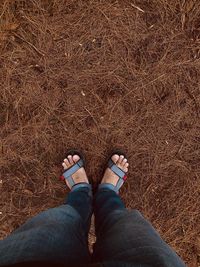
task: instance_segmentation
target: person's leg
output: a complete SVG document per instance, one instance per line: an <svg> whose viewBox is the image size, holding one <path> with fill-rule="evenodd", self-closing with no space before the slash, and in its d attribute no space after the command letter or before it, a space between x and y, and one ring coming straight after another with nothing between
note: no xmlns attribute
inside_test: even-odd
<svg viewBox="0 0 200 267"><path fill-rule="evenodd" d="M28 221L5 239L0 241L0 265L7 265L21 262L42 261L48 261L73 264L84 263L88 263L90 260L90 256L88 248L88 243L87 239L88 235L88 231L90 224L90 220L92 212L92 195L91 186L86 181L86 174L83 173L83 168L76 172L74 179L76 183L76 177L79 183L84 182L83 184L75 185L70 193L69 193L64 205L43 212Z"/></svg>
<svg viewBox="0 0 200 267"><path fill-rule="evenodd" d="M177 255L161 238L156 231L148 221L144 219L142 215L137 210L130 211L126 210L124 205L118 194L104 185L104 188L100 188L95 196L94 203L94 212L96 220L96 229L97 241L94 246L93 261L108 262L121 262L133 264L146 264L151 266L168 267L176 266L179 267L185 266L181 259ZM114 184L114 175L106 170L106 177L103 178L103 183L109 183ZM118 164L117 158L113 160ZM112 175L112 179L108 177ZM119 179L116 176L115 179ZM121 166L122 170L123 166Z"/></svg>

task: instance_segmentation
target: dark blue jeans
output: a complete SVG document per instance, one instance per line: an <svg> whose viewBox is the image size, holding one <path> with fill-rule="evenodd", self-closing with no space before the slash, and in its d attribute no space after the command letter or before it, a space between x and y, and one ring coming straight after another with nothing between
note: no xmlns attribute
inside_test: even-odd
<svg viewBox="0 0 200 267"><path fill-rule="evenodd" d="M181 259L177 255L160 237L148 221L147 222L138 211L127 211L119 196L113 191L108 189L102 189L98 191L93 199L89 188L81 188L69 193L65 204L58 207L43 212L28 221L18 229L5 239L0 241L0 265L9 265L21 262L45 261L67 264L85 264L87 266L93 262L99 262L106 266L138 266L181 267L185 266ZM94 247L93 255L90 255L88 248L88 232L93 209L94 207L97 241Z"/></svg>

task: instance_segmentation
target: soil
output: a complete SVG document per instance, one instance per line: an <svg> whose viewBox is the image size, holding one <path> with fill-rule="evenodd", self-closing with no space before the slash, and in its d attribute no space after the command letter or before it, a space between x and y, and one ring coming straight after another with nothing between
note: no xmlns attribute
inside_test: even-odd
<svg viewBox="0 0 200 267"><path fill-rule="evenodd" d="M68 148L80 148L85 152L87 159L87 172L95 184L100 181L105 160L112 149L116 147L125 150L129 158L130 168L127 182L121 194L128 208L139 209L151 222L165 240L171 245L190 267L199 266L200 262L200 66L200 2L196 0L179 1L169 0L77 0L45 0L14 0L1 0L0 5L0 104L1 148L0 165L1 169L0 188L0 238L4 238L25 221L42 210L60 205L67 193L65 185L59 181L62 160Z"/></svg>

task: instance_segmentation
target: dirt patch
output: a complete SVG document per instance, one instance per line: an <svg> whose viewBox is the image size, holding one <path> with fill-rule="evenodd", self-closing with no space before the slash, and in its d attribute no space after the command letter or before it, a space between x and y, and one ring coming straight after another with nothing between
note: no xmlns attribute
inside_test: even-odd
<svg viewBox="0 0 200 267"><path fill-rule="evenodd" d="M126 150L131 164L129 178L122 195L128 207L139 209L153 224L164 238L190 266L198 266L200 217L199 209L200 201L200 86L199 50L200 30L199 26L200 6L198 1L150 1L82 1L16 1L1 1L0 8L0 82L1 167L0 235L2 239L27 219L42 210L61 204L66 193L65 186L57 180L61 170L60 165L67 147L80 147L85 151L88 161L87 171L96 183L100 180L102 163L112 147L121 147Z"/></svg>

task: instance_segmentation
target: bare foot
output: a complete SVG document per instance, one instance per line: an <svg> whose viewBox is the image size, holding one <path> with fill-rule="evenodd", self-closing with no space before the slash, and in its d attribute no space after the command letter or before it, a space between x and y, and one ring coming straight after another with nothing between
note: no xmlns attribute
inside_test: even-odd
<svg viewBox="0 0 200 267"><path fill-rule="evenodd" d="M75 184L80 183L89 183L85 170L82 166L78 171L73 174L72 177L75 183ZM75 164L80 158L78 155L68 155L66 159L65 157L63 164L62 162L63 169L64 167L64 170L66 170ZM68 187L71 189L71 187L65 178L65 181Z"/></svg>
<svg viewBox="0 0 200 267"><path fill-rule="evenodd" d="M119 179L119 177L109 168L107 168L104 174L103 178L101 182L102 185L102 183L106 183L113 184L115 187ZM120 156L116 154L112 156L112 160L119 168L125 172L128 172L128 168L129 164L127 163L127 159L122 155L120 155Z"/></svg>

